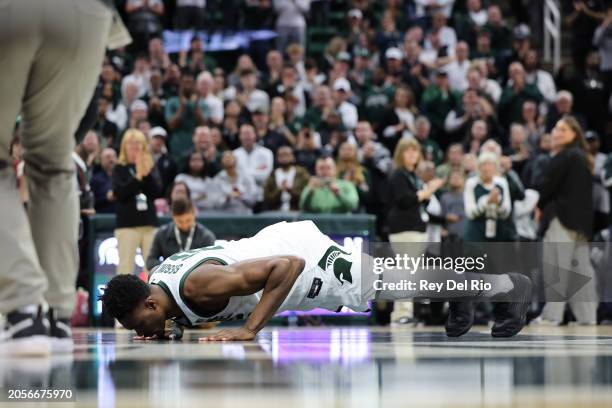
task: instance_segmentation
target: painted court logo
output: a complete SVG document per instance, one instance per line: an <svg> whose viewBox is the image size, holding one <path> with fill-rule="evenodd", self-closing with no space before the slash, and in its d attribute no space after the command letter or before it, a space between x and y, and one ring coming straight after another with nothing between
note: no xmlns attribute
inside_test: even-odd
<svg viewBox="0 0 612 408"><path fill-rule="evenodd" d="M318 266L325 271L331 270L342 286L345 282L352 283L353 279L350 271L352 264L344 255L350 255L350 253L343 250L336 246L330 246L318 263Z"/></svg>

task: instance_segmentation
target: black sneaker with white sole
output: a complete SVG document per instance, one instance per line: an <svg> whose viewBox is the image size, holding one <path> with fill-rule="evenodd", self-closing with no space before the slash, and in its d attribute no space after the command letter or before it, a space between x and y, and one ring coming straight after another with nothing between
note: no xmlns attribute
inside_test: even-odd
<svg viewBox="0 0 612 408"><path fill-rule="evenodd" d="M494 323L491 332L492 337L512 337L519 333L526 324L526 315L531 301L532 291L532 285L531 281L527 276L517 273L509 273L508 275L514 286L510 292L504 295L509 301L502 301L494 305Z"/></svg>
<svg viewBox="0 0 612 408"><path fill-rule="evenodd" d="M56 311L52 308L49 308L48 317L50 325L50 335L52 352L57 353L72 353L74 346L69 318L59 318Z"/></svg>
<svg viewBox="0 0 612 408"><path fill-rule="evenodd" d="M40 305L30 305L10 312L6 315L4 327L0 335L0 355L23 356L45 356L50 354L51 350L51 344L49 336L49 323L45 314Z"/></svg>

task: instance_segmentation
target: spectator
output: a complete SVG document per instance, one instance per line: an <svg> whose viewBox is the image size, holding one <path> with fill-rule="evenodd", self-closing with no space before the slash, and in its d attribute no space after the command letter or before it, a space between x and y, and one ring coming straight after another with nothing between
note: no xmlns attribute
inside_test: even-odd
<svg viewBox="0 0 612 408"><path fill-rule="evenodd" d="M271 97L281 96L291 94L298 101L293 110L296 115L303 116L306 110L306 93L301 83L298 82L298 73L295 67L288 64L282 68L279 80L271 85L269 93Z"/></svg>
<svg viewBox="0 0 612 408"><path fill-rule="evenodd" d="M292 148L288 146L281 146L277 152L277 167L267 180L264 189L264 198L265 208L270 211L278 211L282 212L297 211L299 208L299 202L301 194L309 179L309 173L301 166L295 164L295 159Z"/></svg>
<svg viewBox="0 0 612 408"><path fill-rule="evenodd" d="M263 79L262 82L264 89L268 90L268 94L272 90L273 86L277 84L281 81L281 74L283 67L283 57L282 53L276 50L269 50L266 56L266 66L267 70Z"/></svg>
<svg viewBox="0 0 612 408"><path fill-rule="evenodd" d="M169 98L166 104L165 111L165 118L172 135L169 142L170 153L175 161L180 162L182 157L192 146L192 135L197 125L201 125L205 122L204 115L197 101L198 96L194 91L194 76L189 72L185 72L180 79L180 87L177 96Z"/></svg>
<svg viewBox="0 0 612 408"><path fill-rule="evenodd" d="M395 252L407 254L411 256L420 256L424 253L427 240L426 230L429 219L426 208L430 198L443 184L442 179L434 179L425 186L415 172L422 157L420 145L414 138L405 138L400 140L394 152L394 158L395 168L389 176L389 209L387 213L387 219L389 238ZM412 312L406 303L395 303L395 311L390 317L399 323L407 323Z"/></svg>
<svg viewBox="0 0 612 408"><path fill-rule="evenodd" d="M432 125L432 136L440 143L445 138L445 120L450 111L459 106L459 95L450 90L447 73L442 70L437 70L435 84L430 85L425 91L422 98L423 111L430 121ZM441 143L445 146L449 143Z"/></svg>
<svg viewBox="0 0 612 408"><path fill-rule="evenodd" d="M523 105L522 114L522 120L521 122L527 135L527 142L530 150L536 150L538 142L545 131L545 127L543 123L543 119L539 116L539 111L536 103L532 101L525 101Z"/></svg>
<svg viewBox="0 0 612 408"><path fill-rule="evenodd" d="M463 164L464 149L462 145L457 143L451 145L447 148L446 157L446 162L437 166L436 171L436 176L443 179L448 179L450 173L454 171L458 171L465 175L465 170Z"/></svg>
<svg viewBox="0 0 612 408"><path fill-rule="evenodd" d="M110 98L102 96L98 101L98 118L91 130L93 130L100 134L101 142L101 147L113 147L119 133L117 125L106 117L112 105L112 101Z"/></svg>
<svg viewBox="0 0 612 408"><path fill-rule="evenodd" d="M154 201L161 192L161 182L152 157L148 152L146 136L141 132L131 128L125 134L122 141L118 162L113 171L112 180L112 186L116 201L116 223L115 236L117 240L119 255L119 264L116 271L120 274L132 274L134 269L134 260L138 246L146 260L158 224L158 220L155 212Z"/></svg>
<svg viewBox="0 0 612 408"><path fill-rule="evenodd" d="M359 197L357 191L352 183L344 180L337 180L336 165L331 157L321 157L316 162L316 169L315 176L311 177L306 187L302 192L300 199L300 210L312 213L344 213L351 212L357 209L359 205Z"/></svg>
<svg viewBox="0 0 612 408"><path fill-rule="evenodd" d="M561 118L566 115L574 115L580 122L584 124L584 119L579 115L575 115L573 107L574 105L574 99L572 93L566 90L562 90L557 93L554 104L549 107L546 119L546 131L550 132Z"/></svg>
<svg viewBox="0 0 612 408"><path fill-rule="evenodd" d="M306 21L305 16L309 12L311 0L273 0L274 10L277 15L276 23L277 41L277 48L281 53L284 52L289 44L297 43L305 47L305 37Z"/></svg>
<svg viewBox="0 0 612 408"><path fill-rule="evenodd" d="M269 116L267 110L259 108L252 114L252 121L258 143L262 144L275 155L279 147L290 145L283 134L269 128Z"/></svg>
<svg viewBox="0 0 612 408"><path fill-rule="evenodd" d="M585 44L591 44L595 30L600 22L604 20L605 16L604 11L604 0L594 0L582 1L568 2L563 4L567 6L564 11L565 21L571 28L571 42L572 56L574 65L580 72L584 67L584 63L590 48Z"/></svg>
<svg viewBox="0 0 612 408"><path fill-rule="evenodd" d="M544 133L538 141L538 146L529 160L521 176L522 180L524 180L526 187L532 189L536 183L540 180L551 158L550 154L551 152L551 135L548 133Z"/></svg>
<svg viewBox="0 0 612 408"><path fill-rule="evenodd" d="M153 127L148 133L150 151L161 180L162 186L161 191L165 193L177 174L177 167L175 163L168 153L166 146L167 133L165 129L161 127Z"/></svg>
<svg viewBox="0 0 612 408"><path fill-rule="evenodd" d="M485 61L474 61L471 67L468 71L467 76L467 88L470 89L475 90L479 95L484 97L494 104L497 105L501 96L502 91L498 82L492 79L487 78L488 69Z"/></svg>
<svg viewBox="0 0 612 408"><path fill-rule="evenodd" d="M415 133L415 117L417 113L413 93L409 88L403 87L398 87L395 91L393 106L388 109L383 116L380 127L383 138L382 140L384 144L390 151L394 150L397 143L402 137L412 137Z"/></svg>
<svg viewBox="0 0 612 408"><path fill-rule="evenodd" d="M483 29L488 32L490 36L490 40L494 53L501 57L507 56L510 54L512 33L511 29L507 25L503 18L501 10L498 5L490 5L488 8L488 20Z"/></svg>
<svg viewBox="0 0 612 408"><path fill-rule="evenodd" d="M150 76L152 75L154 70L161 75L161 71L167 70L171 64L171 61L168 54L164 48L164 44L162 39L157 37L151 39L148 45L149 65L151 69ZM151 78L149 76L149 82L151 82ZM161 86L161 80L160 83Z"/></svg>
<svg viewBox="0 0 612 408"><path fill-rule="evenodd" d="M553 156L542 179L537 183L536 188L540 194L538 206L542 214L540 228L544 233L544 277L553 276L555 271L546 269L546 265L572 270L588 279L586 283L568 302L577 321L581 324L597 324L597 297L594 272L589 258L588 241L592 234L593 214L594 210L592 197L593 183L593 163L581 128L576 119L570 116L564 116L553 129L552 138ZM562 321L566 302L547 302L542 312L540 322L559 325ZM561 281L548 288L546 295L550 299L552 292L565 294L568 290Z"/></svg>
<svg viewBox="0 0 612 408"><path fill-rule="evenodd" d="M326 85L321 85L316 88L314 96L313 105L307 110L303 119L304 125L308 125L311 129L316 130L319 126L335 108L330 89Z"/></svg>
<svg viewBox="0 0 612 408"><path fill-rule="evenodd" d="M269 103L269 97L267 93L261 90L256 88L257 84L257 76L255 71L251 69L247 69L240 72L240 87L235 87L227 96L229 99L236 98L242 108L246 108L249 112L253 112L257 109L268 109Z"/></svg>
<svg viewBox="0 0 612 408"><path fill-rule="evenodd" d="M585 139L587 143L587 149L588 154L592 157L593 161L593 173L596 180L600 180L603 173L604 166L606 161L607 157L604 153L600 152L601 143L600 142L600 138L597 132L591 131L587 131L585 134Z"/></svg>
<svg viewBox="0 0 612 408"><path fill-rule="evenodd" d="M148 121L148 108L147 104L143 100L137 99L130 105L129 114L128 127L133 129L139 127L140 122L144 121Z"/></svg>
<svg viewBox="0 0 612 408"><path fill-rule="evenodd" d="M175 181L169 186L167 195L165 197L156 199L155 202L156 211L158 216L171 216L171 211L172 203L178 199L181 198L191 201L191 192L188 186L185 182L179 181ZM194 211L197 215L197 211L194 206Z"/></svg>
<svg viewBox="0 0 612 408"><path fill-rule="evenodd" d="M185 198L179 198L172 203L172 222L161 226L156 233L148 256L146 259L146 266L148 270L152 270L170 256L177 253L190 250L214 245L216 238L213 232L197 221L193 205L189 199Z"/></svg>
<svg viewBox="0 0 612 408"><path fill-rule="evenodd" d="M476 38L477 34L484 27L488 20L488 13L482 6L482 0L467 0L467 13L458 13L455 19L455 26L458 38L468 43L472 47L476 47Z"/></svg>
<svg viewBox="0 0 612 408"><path fill-rule="evenodd" d="M216 125L220 125L223 121L224 113L223 101L213 93L214 80L210 72L206 71L199 74L197 78L197 90L199 98L198 103L202 112L204 112L204 118L206 122Z"/></svg>
<svg viewBox="0 0 612 408"><path fill-rule="evenodd" d="M301 125L293 110L287 110L287 106L285 100L280 97L274 97L271 103L270 121L268 126L270 131L274 131L282 136L284 140L282 144L294 146L296 142L296 135Z"/></svg>
<svg viewBox="0 0 612 408"><path fill-rule="evenodd" d="M607 92L609 95L612 88L612 5L608 3L607 7L606 16L603 22L596 28L593 38L593 45L597 47L598 49L601 60L600 65L600 70L605 79L606 83Z"/></svg>
<svg viewBox="0 0 612 408"><path fill-rule="evenodd" d="M225 106L224 118L222 128L223 129L222 134L223 139L229 148L232 149L238 148L240 144L239 137L239 131L240 121L239 123L240 107L236 101L228 101Z"/></svg>
<svg viewBox="0 0 612 408"><path fill-rule="evenodd" d="M274 157L272 152L268 149L256 143L257 139L254 127L249 124L243 124L240 128L239 134L240 142L240 147L234 150L235 158L245 173L253 176L256 184L256 202L261 202L263 199L263 186L273 169L273 161Z"/></svg>
<svg viewBox="0 0 612 408"><path fill-rule="evenodd" d="M351 96L351 89L350 82L344 78L338 78L334 83L333 87L334 91L334 100L337 111L341 114L342 122L345 128L352 131L357 126L358 116L357 108L349 100Z"/></svg>
<svg viewBox="0 0 612 408"><path fill-rule="evenodd" d="M362 166L358 159L358 151L356 145L345 142L340 145L338 153L337 164L337 174L338 178L352 183L356 188L359 198L361 209L365 209L370 203L370 199L372 191L372 181L368 170Z"/></svg>
<svg viewBox="0 0 612 408"><path fill-rule="evenodd" d="M466 135L463 145L464 150L472 154L477 155L479 154L482 144L489 138L488 125L486 121L480 119L473 121L471 126L469 130Z"/></svg>
<svg viewBox="0 0 612 408"><path fill-rule="evenodd" d="M463 94L462 101L462 105L450 111L445 120L445 124L446 138L442 139L438 138L441 146L444 147L451 143L460 141L471 127L476 120L481 120L487 123L487 130L491 133L496 127L496 123L492 106L483 98L479 97L477 93L471 89L467 89Z"/></svg>
<svg viewBox="0 0 612 408"><path fill-rule="evenodd" d="M160 0L126 0L125 10L127 14L128 26L129 31L132 36L134 41L132 46L135 51L145 52L150 38L161 34L162 28L161 19L164 14L164 3Z"/></svg>
<svg viewBox="0 0 612 408"><path fill-rule="evenodd" d="M111 148L104 148L101 154L100 170L95 172L90 182L91 188L94 195L95 209L96 213L115 213L115 196L113 191L112 178L114 168L117 161L117 156L115 150Z"/></svg>
<svg viewBox="0 0 612 408"><path fill-rule="evenodd" d="M149 90L150 82L150 74L148 58L146 54L139 54L134 62L134 65L132 73L124 77L122 81L122 88L126 88L127 84L136 84L137 90L136 98L141 98L145 96Z"/></svg>
<svg viewBox="0 0 612 408"><path fill-rule="evenodd" d="M421 146L423 155L425 160L433 162L435 165L439 165L442 161L443 157L443 153L437 142L430 137L431 124L425 116L419 116L416 121L416 130L415 137Z"/></svg>
<svg viewBox="0 0 612 408"><path fill-rule="evenodd" d="M446 48L451 55L453 53L457 44L457 38L454 28L447 26L447 19L449 16L443 13L439 12L435 12L432 17L432 25L431 32L436 34L439 39L441 46ZM426 40L425 44L425 48L429 48Z"/></svg>
<svg viewBox="0 0 612 408"><path fill-rule="evenodd" d="M314 174L316 161L321 154L321 150L318 146L321 144L317 134L311 130L311 129L306 123L305 125L298 134L297 139L295 156L296 154L296 163L308 170L309 174Z"/></svg>
<svg viewBox="0 0 612 408"><path fill-rule="evenodd" d="M185 171L178 175L175 179L175 183L180 182L184 182L189 188L191 195L191 200L195 206L198 212L203 212L212 210L216 208L217 204L216 200L218 196L217 191L217 187L213 180L206 172L206 162L203 154L199 152L193 151L189 156Z"/></svg>
<svg viewBox="0 0 612 408"><path fill-rule="evenodd" d="M460 41L455 48L455 58L444 67L448 75L450 89L453 91L463 92L468 86L467 77L468 70L470 69L469 52L469 45L464 41Z"/></svg>
<svg viewBox="0 0 612 408"><path fill-rule="evenodd" d="M525 101L530 100L540 103L542 101L542 97L536 86L526 82L526 78L525 71L522 64L518 62L514 62L508 67L509 79L507 85L503 91L500 100L498 109L500 116L500 122L507 130L512 122L520 122L522 114L522 108Z"/></svg>
<svg viewBox="0 0 612 408"><path fill-rule="evenodd" d="M527 134L523 126L515 123L510 126L510 136L509 145L503 153L511 159L511 168L519 174L521 174L530 157L530 152L527 138Z"/></svg>
<svg viewBox="0 0 612 408"><path fill-rule="evenodd" d="M499 156L494 153L485 151L478 156L478 175L470 177L465 183L464 202L467 219L465 226L464 240L471 242L485 242L489 241L502 242L512 241L515 237L511 217L511 200L509 187L505 178L499 176L500 172Z"/></svg>
<svg viewBox="0 0 612 408"><path fill-rule="evenodd" d="M393 14L388 10L383 13L381 20L380 25L379 31L377 29L375 41L377 46L381 53L381 55L385 55L385 52L390 48L401 42L401 37L400 33L397 29L396 23Z"/></svg>
<svg viewBox="0 0 612 408"><path fill-rule="evenodd" d="M205 28L205 18L206 0L177 0L174 18L174 28L178 30L187 30L192 29L201 30Z"/></svg>
<svg viewBox="0 0 612 408"><path fill-rule="evenodd" d="M237 214L252 214L254 205L258 202L258 191L253 176L243 168L237 166L235 155L230 151L225 151L222 156L222 165L223 169L215 176L214 181L216 187L215 196L210 199L216 202L216 210Z"/></svg>
<svg viewBox="0 0 612 408"><path fill-rule="evenodd" d="M415 139L401 139L397 146L394 155L395 168L389 176L390 204L387 221L389 228L389 242L427 242L426 225L429 219L425 209L429 199L444 183L442 179L435 178L426 185L416 176L415 172L419 162L422 158L421 147Z"/></svg>
<svg viewBox="0 0 612 408"><path fill-rule="evenodd" d="M203 155L206 162L205 167L206 174L211 177L214 177L221 169L221 154L214 143L211 129L207 126L198 126L195 130L192 139L193 147L188 154L188 156L193 152L197 152Z"/></svg>
<svg viewBox="0 0 612 408"><path fill-rule="evenodd" d="M451 170L448 177L448 184L449 190L443 193L440 198L441 214L444 218L446 222L444 229L443 234L447 240L460 240L464 237L465 218L464 201L463 197L464 191L465 177L462 170Z"/></svg>
<svg viewBox="0 0 612 408"><path fill-rule="evenodd" d="M525 68L525 79L527 84L535 85L546 103L553 103L555 100L557 92L553 77L549 72L541 69L540 64L540 59L537 51L532 49L527 51L524 62Z"/></svg>

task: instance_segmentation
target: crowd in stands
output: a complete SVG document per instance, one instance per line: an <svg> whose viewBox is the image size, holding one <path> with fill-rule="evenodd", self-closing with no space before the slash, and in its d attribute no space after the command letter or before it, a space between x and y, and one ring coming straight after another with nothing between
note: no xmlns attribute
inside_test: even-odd
<svg viewBox="0 0 612 408"><path fill-rule="evenodd" d="M98 121L74 152L82 166L81 192L90 191L93 199L82 204L91 212L116 214L121 260L141 246L146 259L161 215L171 215L175 194L187 194L198 217L212 213L245 214L265 212L353 213L364 212L375 214L380 238L425 241L455 238L471 240L541 240L538 200L555 145L552 134L563 118L576 118L575 132L585 139L585 155L594 163L590 175L594 199L574 202L591 216L594 227L582 230L587 239L610 226L610 195L612 191L612 98L612 6L605 1L563 1L564 27L571 31L571 56L556 73L542 63L540 22L532 23L533 12L541 16L542 2L467 0L176 0L126 0L116 2L135 41L130 47L106 54L97 91ZM164 29L205 31L276 30L278 38L234 57L208 52L202 39L194 35L188 50L168 55L161 34ZM322 49L315 47L315 33L330 33ZM119 271L127 274L134 266L121 264ZM492 228L487 217L499 220ZM483 195L491 205L481 206Z"/></svg>

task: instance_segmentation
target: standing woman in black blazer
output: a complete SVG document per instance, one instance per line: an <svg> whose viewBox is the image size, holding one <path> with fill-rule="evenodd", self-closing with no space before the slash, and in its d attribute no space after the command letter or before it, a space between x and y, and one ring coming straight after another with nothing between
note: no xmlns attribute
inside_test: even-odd
<svg viewBox="0 0 612 408"><path fill-rule="evenodd" d="M148 150L146 136L138 129L128 129L122 139L118 162L113 171L112 181L114 193L116 197L116 223L115 236L117 241L119 256L119 264L116 271L120 274L132 274L134 267L134 260L137 248L141 248L143 260L146 260L155 235L158 223L154 202L161 194L162 184L152 157Z"/></svg>
<svg viewBox="0 0 612 408"><path fill-rule="evenodd" d="M422 156L421 146L414 138L403 138L398 142L394 155L395 168L391 173L389 177L390 207L387 220L389 231L389 239L395 252L402 255L406 254L412 257L418 257L425 252L427 240L426 228L429 217L426 211L427 204L430 198L444 183L443 179L435 178L425 184L416 176L415 171ZM392 320L403 321L410 313L409 303L396 302L394 311L392 315Z"/></svg>
<svg viewBox="0 0 612 408"><path fill-rule="evenodd" d="M535 185L540 195L538 206L542 215L541 229L545 231L544 240L544 285L559 273L560 281L548 289L551 293L545 293L549 299L556 293L565 294L574 292L568 284L568 277L564 270L579 274L588 279L587 283L570 298L568 302L579 324L596 324L597 296L594 271L590 262L588 241L592 233L593 211L592 191L593 185L593 160L589 153L581 126L573 116L565 116L557 122L552 132L552 146L553 156L542 177ZM539 323L558 324L562 322L566 302L546 302Z"/></svg>

